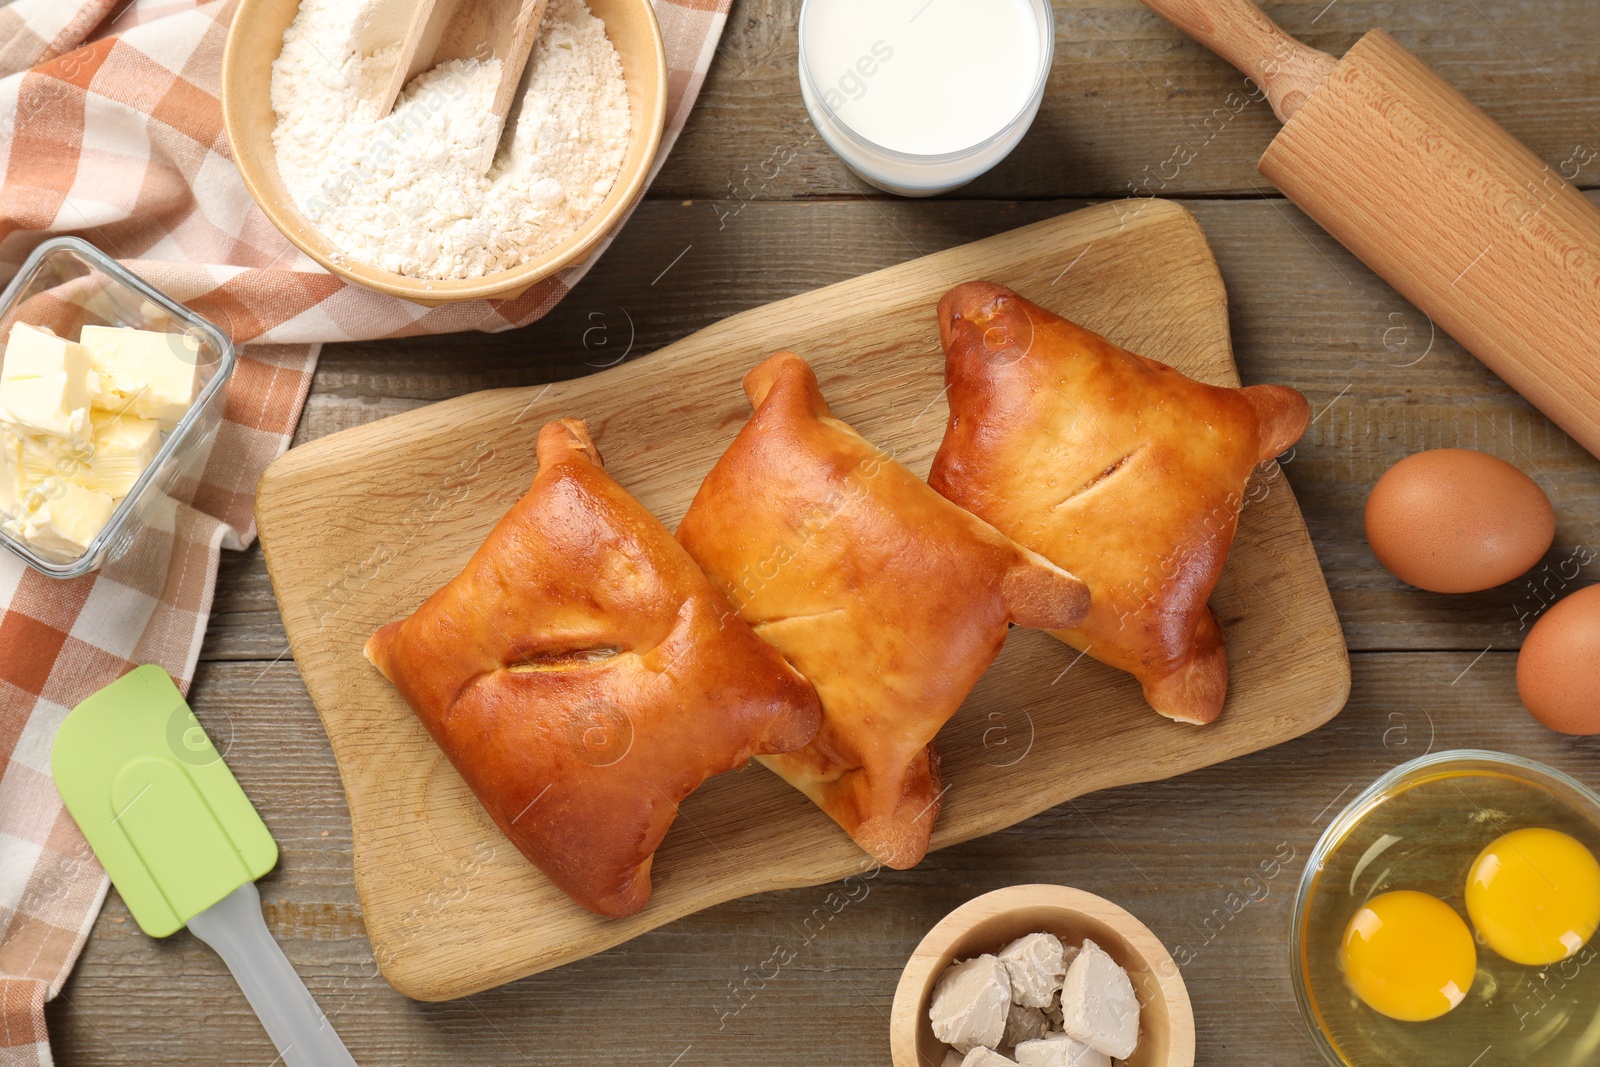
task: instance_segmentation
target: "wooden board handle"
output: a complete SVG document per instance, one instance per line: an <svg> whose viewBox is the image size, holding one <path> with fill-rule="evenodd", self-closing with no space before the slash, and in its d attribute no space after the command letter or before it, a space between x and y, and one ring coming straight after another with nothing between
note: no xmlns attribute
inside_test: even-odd
<svg viewBox="0 0 1600 1067"><path fill-rule="evenodd" d="M1329 77L1337 61L1331 56L1303 44L1283 31L1251 0L1144 0L1148 7L1229 62L1262 88L1280 121L1286 122Z"/></svg>

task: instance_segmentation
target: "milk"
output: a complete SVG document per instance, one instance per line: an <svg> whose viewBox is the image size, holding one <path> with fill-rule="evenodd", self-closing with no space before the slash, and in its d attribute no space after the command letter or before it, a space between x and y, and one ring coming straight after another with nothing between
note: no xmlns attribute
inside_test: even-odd
<svg viewBox="0 0 1600 1067"><path fill-rule="evenodd" d="M1041 58L1049 55L1048 16L1042 21L1034 0L807 0L801 15L802 62L809 70L813 91L831 111L834 120L868 142L894 152L922 156L951 154L975 147L1005 130L1028 107L1041 77Z"/></svg>
<svg viewBox="0 0 1600 1067"><path fill-rule="evenodd" d="M1054 51L1053 18L1048 0L804 0L800 17L800 84L807 111L825 142L861 177L882 189L903 195L926 196L959 187L1000 162L1018 143L1037 114Z"/></svg>

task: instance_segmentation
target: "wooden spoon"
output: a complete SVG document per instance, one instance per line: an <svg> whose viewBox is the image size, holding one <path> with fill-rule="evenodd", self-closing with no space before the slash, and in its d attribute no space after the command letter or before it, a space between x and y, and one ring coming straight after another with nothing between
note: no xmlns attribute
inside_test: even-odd
<svg viewBox="0 0 1600 1067"><path fill-rule="evenodd" d="M501 60L501 72L491 108L495 123L496 144L525 69L549 0L395 0L379 8L375 17L362 27L356 48L370 53L399 37L401 46L387 81L379 80L372 99L381 115L388 116L405 85L419 74L454 59ZM484 163L486 169L494 153L490 152Z"/></svg>

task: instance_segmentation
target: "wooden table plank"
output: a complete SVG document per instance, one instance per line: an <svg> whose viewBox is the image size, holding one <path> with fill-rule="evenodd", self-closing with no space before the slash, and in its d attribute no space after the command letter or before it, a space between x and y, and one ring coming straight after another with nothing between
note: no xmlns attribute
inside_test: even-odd
<svg viewBox="0 0 1600 1067"><path fill-rule="evenodd" d="M1056 0L1056 57L1043 109L1030 132L1013 155L962 194L981 198L1114 197L1143 186L1160 195L1259 195L1270 190L1254 163L1279 127L1264 101L1249 102L1244 77L1145 8L1138 0ZM1337 56L1369 29L1382 25L1554 166L1569 158L1575 144L1600 145L1594 102L1600 90L1592 0L1435 0L1397 3L1387 0L1284 0L1264 6L1286 30ZM711 198L702 210L726 213L751 200L857 195L863 187L815 136L798 95L796 27L800 0L748 0L735 6L718 58L692 118L653 189L656 197ZM1585 186L1600 184L1600 159L1580 175Z"/></svg>
<svg viewBox="0 0 1600 1067"><path fill-rule="evenodd" d="M194 691L196 710L214 738L232 738L227 758L284 850L281 866L261 883L270 927L363 1064L539 1063L665 1066L688 1047L682 1064L880 1064L886 1061L888 1008L900 965L923 932L949 909L978 892L1023 881L1057 881L1108 895L1139 915L1180 957L1200 1024L1200 1062L1309 1067L1319 1061L1299 1031L1288 978L1285 941L1293 892L1311 846L1337 805L1391 766L1429 750L1469 746L1517 751L1593 781L1600 740L1559 738L1533 723L1512 696L1513 655L1495 652L1474 663L1467 653L1372 653L1355 655L1352 704L1330 726L1284 746L1166 782L1090 795L1008 830L932 855L913 872L882 872L862 899L807 927L804 920L826 900L826 888L765 894L714 908L585 961L454 1003L426 1005L404 1000L375 975L351 884L348 823L335 769L312 707L291 664L211 664L202 669ZM270 1063L273 1052L217 958L186 933L157 944L141 935L113 893L72 980L48 1013L60 1063ZM781 942L796 949L796 961L742 1000L731 993ZM1257 886L1254 902L1233 912L1228 895ZM1277 857L1278 876L1247 885L1244 880Z"/></svg>

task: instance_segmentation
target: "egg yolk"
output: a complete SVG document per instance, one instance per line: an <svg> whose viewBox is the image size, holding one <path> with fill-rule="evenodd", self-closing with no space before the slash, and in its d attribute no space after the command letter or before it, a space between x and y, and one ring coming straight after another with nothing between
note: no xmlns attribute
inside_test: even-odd
<svg viewBox="0 0 1600 1067"><path fill-rule="evenodd" d="M1537 966L1552 964L1576 954L1600 926L1600 865L1588 848L1567 834L1541 827L1516 830L1495 840L1480 853L1470 869L1465 890L1468 913L1486 944L1498 954L1516 963Z"/></svg>
<svg viewBox="0 0 1600 1067"><path fill-rule="evenodd" d="M1384 1015L1402 1021L1426 1021L1445 1015L1465 998L1476 972L1476 949L1471 932L1456 911L1437 897L1410 890L1387 892L1365 903L1350 920L1341 943L1340 962L1349 986L1365 1004Z"/></svg>

